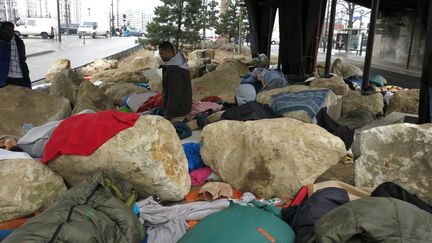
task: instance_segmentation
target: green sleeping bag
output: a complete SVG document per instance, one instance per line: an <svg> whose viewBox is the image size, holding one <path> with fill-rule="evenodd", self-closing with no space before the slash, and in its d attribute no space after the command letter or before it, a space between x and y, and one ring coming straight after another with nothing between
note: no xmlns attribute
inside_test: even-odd
<svg viewBox="0 0 432 243"><path fill-rule="evenodd" d="M185 234L177 243L224 243L228 242L245 243L290 243L295 241L295 234L291 227L280 218L281 210L273 206L265 205L258 202L254 202L249 206L243 206L232 202L228 208L220 212L210 215L202 220L192 229Z"/></svg>

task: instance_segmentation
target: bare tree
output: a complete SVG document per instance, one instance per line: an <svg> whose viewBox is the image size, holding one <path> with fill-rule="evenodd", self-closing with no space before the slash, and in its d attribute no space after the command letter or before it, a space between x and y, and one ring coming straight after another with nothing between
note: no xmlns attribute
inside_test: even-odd
<svg viewBox="0 0 432 243"><path fill-rule="evenodd" d="M344 0L338 0L337 5L338 3L338 8L342 10L342 12L346 17L347 15L347 27L349 28L353 28L354 24L356 21L360 21L361 18L353 18L356 17L362 17L370 13L368 12L370 11L365 11L363 10L364 8L360 6L353 3L347 2Z"/></svg>

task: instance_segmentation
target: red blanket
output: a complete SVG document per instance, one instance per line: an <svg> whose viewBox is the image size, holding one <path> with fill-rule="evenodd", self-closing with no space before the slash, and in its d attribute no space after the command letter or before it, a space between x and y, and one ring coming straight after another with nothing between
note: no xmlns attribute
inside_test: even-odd
<svg viewBox="0 0 432 243"><path fill-rule="evenodd" d="M159 108L163 106L163 98L161 93L159 93L154 96L150 97L137 111L138 113L147 111L153 108Z"/></svg>
<svg viewBox="0 0 432 243"><path fill-rule="evenodd" d="M91 154L107 141L119 132L133 126L139 117L139 114L133 113L125 113L112 110L89 114L79 114L66 119L55 129L46 146L41 161L43 163L47 163L52 160L61 155L80 155L87 156Z"/></svg>

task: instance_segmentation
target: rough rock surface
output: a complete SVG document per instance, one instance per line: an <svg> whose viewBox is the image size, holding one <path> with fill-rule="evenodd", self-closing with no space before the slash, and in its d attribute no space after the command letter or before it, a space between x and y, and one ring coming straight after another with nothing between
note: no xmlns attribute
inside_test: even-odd
<svg viewBox="0 0 432 243"><path fill-rule="evenodd" d="M320 88L327 88L331 90L337 95L341 95L343 96L347 94L350 90L349 86L346 84L341 76L335 76L331 78L318 78L311 81L310 85L311 87Z"/></svg>
<svg viewBox="0 0 432 243"><path fill-rule="evenodd" d="M10 160L0 160L0 223L11 220L27 216L39 210L43 210L53 203L66 191L66 187L61 177L55 173L48 167L35 160L27 159L12 159Z"/></svg>
<svg viewBox="0 0 432 243"><path fill-rule="evenodd" d="M204 67L198 65L198 64L193 63L189 63L188 65L189 67L189 72L192 80L193 79L198 78L200 77L199 73L200 75L200 69Z"/></svg>
<svg viewBox="0 0 432 243"><path fill-rule="evenodd" d="M243 64L238 61L228 61L230 62L225 62L217 67L215 71L209 73L199 78L192 80L193 99L200 100L206 97L211 96L218 96L224 100L228 102L234 103L235 99L235 90L240 84L240 76L241 76L249 72L247 66Z"/></svg>
<svg viewBox="0 0 432 243"><path fill-rule="evenodd" d="M51 121L60 120L70 116L71 112L71 106L69 100L62 97L51 95L44 92L31 90L20 86L9 85L0 89L0 96L3 100L0 104L0 134L5 134L14 135L19 137L22 136L21 129L24 124L31 124L34 126L39 126Z"/></svg>
<svg viewBox="0 0 432 243"><path fill-rule="evenodd" d="M389 114L394 111L399 112L413 114L418 114L420 91L419 89L413 89L411 90L402 90L398 91L393 95L391 96L386 114Z"/></svg>
<svg viewBox="0 0 432 243"><path fill-rule="evenodd" d="M365 109L371 111L375 115L379 114L383 114L383 110L384 106L383 96L381 93L377 93L369 95L363 95L358 92L352 91L347 95L342 98L342 116L350 112L358 110Z"/></svg>
<svg viewBox="0 0 432 243"><path fill-rule="evenodd" d="M80 74L75 72L76 71L68 70L64 70L60 72L59 72L54 76L50 90L51 94L67 98L71 103L71 104L75 105L79 86L83 80L83 78Z"/></svg>
<svg viewBox="0 0 432 243"><path fill-rule="evenodd" d="M314 182L316 178L326 171L333 165L346 158L345 144L338 138L329 133L319 126L305 123L289 118L242 122L234 121L221 121L206 126L203 131L201 154L204 163L210 166L223 180L241 191L249 191L260 197L268 197L293 195L303 185Z"/></svg>
<svg viewBox="0 0 432 243"><path fill-rule="evenodd" d="M208 58L213 59L215 58L215 50L211 49L204 49L202 50L196 50L192 52L188 55L188 61L194 61L198 59L204 58Z"/></svg>
<svg viewBox="0 0 432 243"><path fill-rule="evenodd" d="M90 109L94 111L97 111L114 109L114 105L113 100L109 97L101 90L98 87L87 81L83 81L80 86L78 90L77 101L74 108L72 114L76 114L86 109Z"/></svg>
<svg viewBox="0 0 432 243"><path fill-rule="evenodd" d="M375 114L369 110L368 109L360 108L361 109L351 111L346 113L344 113L344 115L335 121L340 125L345 126L346 126L351 129L358 129L361 127L373 123L376 118Z"/></svg>
<svg viewBox="0 0 432 243"><path fill-rule="evenodd" d="M106 95L112 99L113 99L114 103L119 106L123 106L126 96L128 96L135 93L143 93L150 92L145 88L141 87L131 83L120 82L109 88L105 93Z"/></svg>
<svg viewBox="0 0 432 243"><path fill-rule="evenodd" d="M105 82L99 87L104 91L105 91L109 88L120 82L127 82L136 84L137 83L143 82L147 82L147 79L146 79L141 71L134 71L126 69L112 69L110 70L102 71L92 76L92 82L99 80Z"/></svg>
<svg viewBox="0 0 432 243"><path fill-rule="evenodd" d="M68 184L75 185L90 175L97 171L106 171L117 178L131 183L138 192L141 198L150 194L159 196L162 200L177 201L182 200L189 191L190 187L190 178L188 172L188 163L186 158L180 141L173 126L170 122L159 116L144 116L139 118L134 126L119 133L104 144L90 156L63 155L48 163L53 170L62 175Z"/></svg>
<svg viewBox="0 0 432 243"><path fill-rule="evenodd" d="M418 125L404 123L373 128L362 132L362 138L360 142L361 157L355 161L355 180L356 186L361 186L374 187L384 182L393 182L400 185L410 192L415 194L427 201L430 205L432 202L432 183L431 176L432 166L431 162L432 154L432 124Z"/></svg>
<svg viewBox="0 0 432 243"><path fill-rule="evenodd" d="M362 76L363 74L362 70L359 68L355 66L344 62L342 59L338 58L334 61L334 62L332 66L331 72L346 79L353 76Z"/></svg>
<svg viewBox="0 0 432 243"><path fill-rule="evenodd" d="M45 81L48 82L48 83L53 81L56 74L65 70L70 70L71 68L71 63L69 59L59 59L52 64L48 70L48 71L45 77Z"/></svg>
<svg viewBox="0 0 432 243"><path fill-rule="evenodd" d="M188 64L189 68L189 72L191 77L191 79L193 79L201 77L204 73L204 72L208 72L206 70L206 66L207 64L211 64L211 59L209 58L201 58L194 61L190 61Z"/></svg>
<svg viewBox="0 0 432 243"><path fill-rule="evenodd" d="M350 185L354 185L355 184L354 179L354 163L339 163L335 165L334 165L316 179L315 183L334 180L339 181L346 183Z"/></svg>
<svg viewBox="0 0 432 243"><path fill-rule="evenodd" d="M141 56L135 57L133 61L132 62L132 67L136 69L141 70L157 68L159 67L159 64L155 57L151 55L146 55L148 56Z"/></svg>
<svg viewBox="0 0 432 243"><path fill-rule="evenodd" d="M152 92L162 92L162 69L147 69L149 70L145 70L142 72L144 76L149 82L150 88Z"/></svg>
<svg viewBox="0 0 432 243"><path fill-rule="evenodd" d="M94 62L81 69L81 73L85 76L90 76L95 75L95 74L104 70L117 69L118 67L118 61L116 60L110 60L100 59L96 59Z"/></svg>

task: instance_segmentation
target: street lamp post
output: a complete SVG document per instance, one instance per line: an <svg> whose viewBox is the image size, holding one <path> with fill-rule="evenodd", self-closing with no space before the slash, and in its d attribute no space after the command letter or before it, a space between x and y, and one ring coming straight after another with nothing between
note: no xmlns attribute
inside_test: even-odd
<svg viewBox="0 0 432 243"><path fill-rule="evenodd" d="M12 18L12 6L13 8L12 4L12 0L9 0L9 21L14 22L14 20Z"/></svg>
<svg viewBox="0 0 432 243"><path fill-rule="evenodd" d="M40 17L44 16L43 15L42 12L42 0L39 0L40 13Z"/></svg>
<svg viewBox="0 0 432 243"><path fill-rule="evenodd" d="M57 0L57 17L58 29L57 27L58 39L60 43L62 41L61 37L61 33L60 29L61 31L60 15L60 3L59 1L61 0Z"/></svg>
<svg viewBox="0 0 432 243"><path fill-rule="evenodd" d="M68 36L69 32L69 25L68 10L68 0L66 0L64 1L65 7L65 21L66 33Z"/></svg>
<svg viewBox="0 0 432 243"><path fill-rule="evenodd" d="M363 39L362 24L362 20L364 12L364 10L360 10L360 25L359 29L360 33L359 32L360 36L360 42L359 40L360 44L359 42L360 47L359 52L360 56L362 56L363 44Z"/></svg>
<svg viewBox="0 0 432 243"><path fill-rule="evenodd" d="M4 2L5 6L4 4L6 19L6 21L9 21L8 6L8 5L7 1Z"/></svg>
<svg viewBox="0 0 432 243"><path fill-rule="evenodd" d="M118 28L120 24L119 21L119 0L117 0L117 26ZM114 17L114 12L112 13L113 15L113 19Z"/></svg>
<svg viewBox="0 0 432 243"><path fill-rule="evenodd" d="M114 4L113 0L111 0L111 36L115 35L115 26L114 19L115 21L114 12L114 6L113 2ZM118 23L118 18L117 21ZM118 2L117 3L118 5Z"/></svg>

